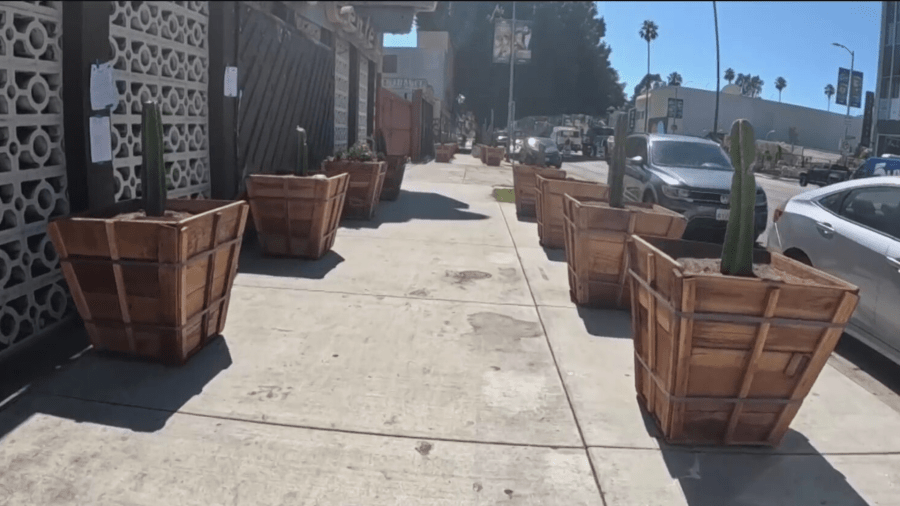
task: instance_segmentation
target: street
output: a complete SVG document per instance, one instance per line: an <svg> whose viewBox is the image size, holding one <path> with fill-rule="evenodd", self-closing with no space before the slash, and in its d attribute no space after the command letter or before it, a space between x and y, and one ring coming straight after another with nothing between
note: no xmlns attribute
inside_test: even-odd
<svg viewBox="0 0 900 506"><path fill-rule="evenodd" d="M790 198L804 191L795 180L781 180L772 178L768 175L756 174L758 183L762 186L767 195L769 216L766 231L759 238L760 244L764 247L767 239L768 231L771 227L774 210ZM608 166L606 162L601 160L587 160L581 157L572 157L565 161L562 168L575 177L591 181L599 181L606 182L608 173Z"/></svg>

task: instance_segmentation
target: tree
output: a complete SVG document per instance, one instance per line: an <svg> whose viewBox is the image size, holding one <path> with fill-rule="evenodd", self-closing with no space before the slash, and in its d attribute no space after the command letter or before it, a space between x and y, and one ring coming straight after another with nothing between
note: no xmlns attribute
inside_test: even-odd
<svg viewBox="0 0 900 506"><path fill-rule="evenodd" d="M741 87L741 95L749 95L750 76L742 73L738 73L734 83L740 87Z"/></svg>
<svg viewBox="0 0 900 506"><path fill-rule="evenodd" d="M714 22L716 45L716 55L717 67L716 74L717 78L716 93L716 101L714 117L713 137L718 140L718 121L721 89L719 77L720 77L720 61L719 42L716 1L713 1ZM729 71L730 71L733 78L734 71L729 68L726 72L726 77Z"/></svg>
<svg viewBox="0 0 900 506"><path fill-rule="evenodd" d="M680 74L676 72L672 72L667 79L668 80L667 84L670 86L681 86L683 80Z"/></svg>
<svg viewBox="0 0 900 506"><path fill-rule="evenodd" d="M735 78L735 71L731 68L727 68L724 74L724 76L725 80L729 82L730 85L732 82Z"/></svg>
<svg viewBox="0 0 900 506"><path fill-rule="evenodd" d="M636 97L642 93L647 89L651 89L657 83L664 83L663 79L662 79L660 74L646 74L634 89L634 94L631 101L633 103Z"/></svg>
<svg viewBox="0 0 900 506"><path fill-rule="evenodd" d="M778 77L775 82L775 86L779 93L779 102L781 102L781 94L782 90L786 88L787 84L786 80L782 77Z"/></svg>
<svg viewBox="0 0 900 506"><path fill-rule="evenodd" d="M619 107L627 101L624 86L609 60L612 49L603 40L606 30L605 20L598 16L596 6L590 2L520 2L516 12L518 20L532 21L531 61L515 66L515 81L516 117L545 115L574 114L605 115L608 107ZM465 95L465 108L474 113L478 123L490 116L493 108L496 119L507 117L509 85L509 64L493 64L492 55L494 25L488 20L496 7L505 12L504 17L511 18L512 2L452 2L440 1L434 12L417 14L416 24L419 31L447 31L455 51L454 74L454 93Z"/></svg>
<svg viewBox="0 0 900 506"><path fill-rule="evenodd" d="M658 37L658 26L651 20L645 20L639 32L640 37L647 42L647 52L648 56L647 61L647 74L650 74L650 43ZM645 99L645 131L648 131L649 127L649 116L648 112L649 104L649 94L646 101Z"/></svg>
<svg viewBox="0 0 900 506"><path fill-rule="evenodd" d="M830 84L829 84L825 86L824 92L827 97L828 101L828 111L830 111L830 107L831 99L835 94L836 92L834 86Z"/></svg>
<svg viewBox="0 0 900 506"><path fill-rule="evenodd" d="M765 82L757 75L750 78L748 87L749 89L749 96L756 98L760 96L762 92L762 88Z"/></svg>

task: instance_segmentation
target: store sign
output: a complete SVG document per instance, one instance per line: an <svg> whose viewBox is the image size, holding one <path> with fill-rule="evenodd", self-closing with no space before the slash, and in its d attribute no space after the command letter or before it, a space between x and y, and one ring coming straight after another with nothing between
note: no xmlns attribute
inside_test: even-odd
<svg viewBox="0 0 900 506"><path fill-rule="evenodd" d="M429 85L426 79L416 78L408 78L382 77L382 87L390 89L420 89L425 88Z"/></svg>
<svg viewBox="0 0 900 506"><path fill-rule="evenodd" d="M370 19L358 16L355 10L352 6L342 6L337 2L323 2L328 20L332 23L338 26L347 34L356 36L369 49L374 49L376 41L376 35Z"/></svg>
<svg viewBox="0 0 900 506"><path fill-rule="evenodd" d="M498 19L495 23L495 32L493 50L493 59L494 63L509 63L509 58L511 50L511 43L510 39L512 31L512 21L508 19ZM515 25L515 49L516 63L525 63L531 60L531 53L530 44L532 36L531 21L516 20Z"/></svg>
<svg viewBox="0 0 900 506"><path fill-rule="evenodd" d="M865 147L869 147L871 139L871 134L874 111L874 104L875 98L873 92L866 92L865 106L862 126L862 130L860 138L860 144Z"/></svg>
<svg viewBox="0 0 900 506"><path fill-rule="evenodd" d="M668 102L667 117L679 119L683 118L683 104L684 100L682 99L668 98Z"/></svg>

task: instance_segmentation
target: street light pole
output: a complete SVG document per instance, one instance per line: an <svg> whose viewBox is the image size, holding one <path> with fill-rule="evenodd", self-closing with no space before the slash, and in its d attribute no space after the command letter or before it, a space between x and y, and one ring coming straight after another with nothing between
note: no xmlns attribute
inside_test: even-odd
<svg viewBox="0 0 900 506"><path fill-rule="evenodd" d="M847 149L847 156L849 159L849 136L850 114L850 90L852 81L854 66L855 55L853 51L841 44L835 42L833 45L838 47L842 47L850 53L851 57L851 64L847 90L848 90L847 103L847 111L845 119L845 129L844 144Z"/></svg>
<svg viewBox="0 0 900 506"><path fill-rule="evenodd" d="M516 2L513 2L510 42L510 64L508 118L507 131L508 129L508 141L509 143L508 152L511 158L514 147L515 137L515 130L513 126L514 118L514 103L513 99L514 79L515 52L516 22Z"/></svg>

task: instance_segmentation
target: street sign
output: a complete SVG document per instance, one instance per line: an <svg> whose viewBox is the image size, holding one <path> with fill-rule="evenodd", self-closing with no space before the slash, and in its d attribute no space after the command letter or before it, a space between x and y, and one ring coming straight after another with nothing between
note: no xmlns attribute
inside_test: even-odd
<svg viewBox="0 0 900 506"><path fill-rule="evenodd" d="M840 67L838 75L838 84L836 94L835 103L839 105L847 105L848 93L849 89L850 73L849 69Z"/></svg>
<svg viewBox="0 0 900 506"><path fill-rule="evenodd" d="M860 108L861 106L862 95L863 73L855 70L851 73L849 92L849 103L851 108Z"/></svg>

